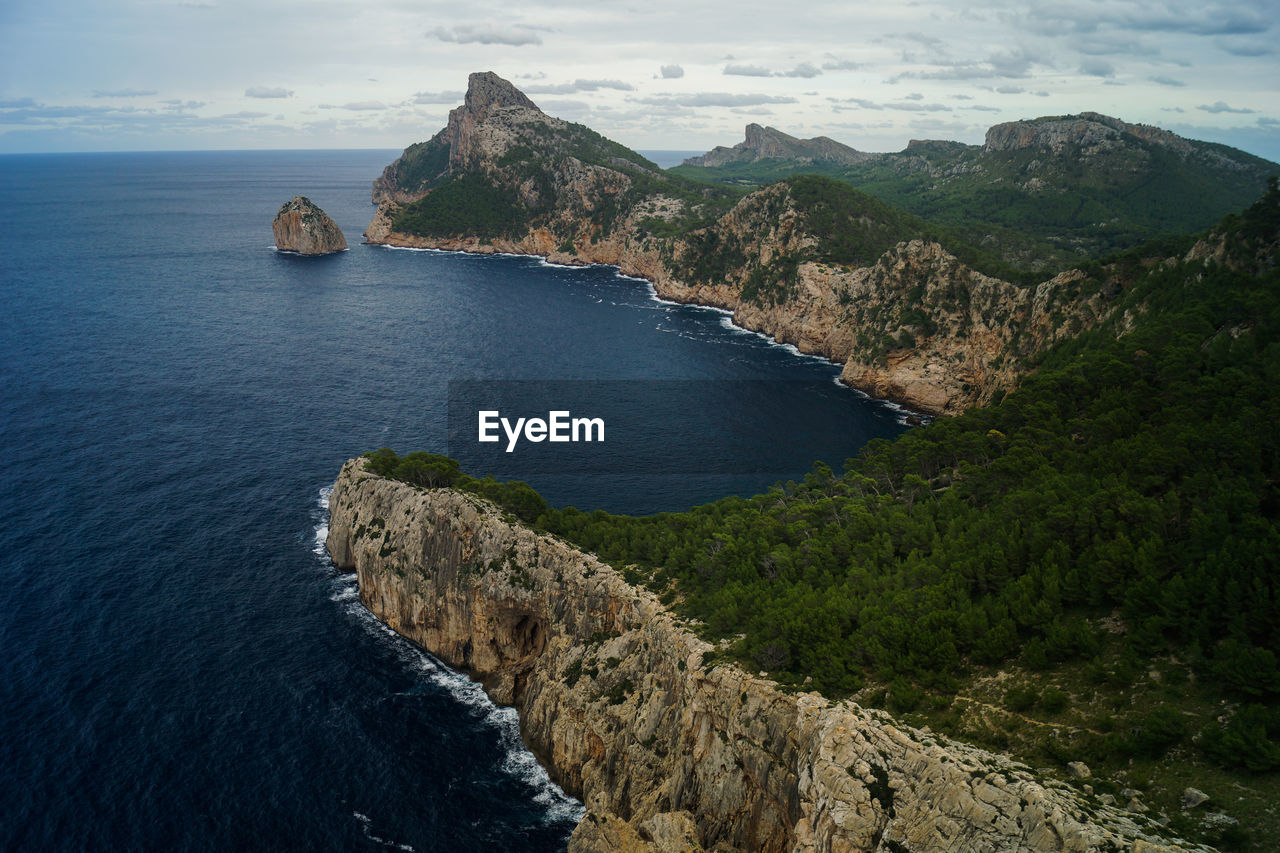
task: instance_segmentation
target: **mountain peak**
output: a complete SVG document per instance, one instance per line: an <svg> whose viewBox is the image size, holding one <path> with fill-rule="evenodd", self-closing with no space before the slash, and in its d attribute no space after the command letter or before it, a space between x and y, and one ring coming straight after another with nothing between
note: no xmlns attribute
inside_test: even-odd
<svg viewBox="0 0 1280 853"><path fill-rule="evenodd" d="M830 162L844 164L856 163L871 156L825 137L802 139L792 136L774 128L752 123L745 127L744 141L730 148L719 146L703 155L685 160L684 165L714 167L733 162L751 162L767 159L799 160L806 162Z"/></svg>
<svg viewBox="0 0 1280 853"><path fill-rule="evenodd" d="M491 71L470 73L468 80L468 88L464 102L464 108L474 114L479 118L488 115L493 109L507 107L521 107L539 111L538 107L521 91L513 84Z"/></svg>

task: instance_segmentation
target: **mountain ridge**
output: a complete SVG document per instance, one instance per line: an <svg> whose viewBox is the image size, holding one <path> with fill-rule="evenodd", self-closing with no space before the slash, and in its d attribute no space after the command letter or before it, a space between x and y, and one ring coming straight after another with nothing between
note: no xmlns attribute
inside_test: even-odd
<svg viewBox="0 0 1280 853"><path fill-rule="evenodd" d="M1113 283L1089 283L1079 274L1021 276L996 259L837 181L800 175L745 195L660 171L642 157L584 127L547 116L508 83L487 72L472 76L465 104L450 113L449 125L426 142L412 146L375 181L372 198L379 207L365 236L368 242L480 252L501 251L542 255L557 263L608 263L651 281L662 297L732 310L735 323L843 364L843 382L933 414L954 414L1011 389L1062 329L1085 329L1104 315Z"/></svg>

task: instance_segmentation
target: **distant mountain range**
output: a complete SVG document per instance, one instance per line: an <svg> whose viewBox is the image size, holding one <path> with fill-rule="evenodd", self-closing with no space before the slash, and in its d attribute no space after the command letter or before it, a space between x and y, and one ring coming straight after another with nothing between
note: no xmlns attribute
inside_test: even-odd
<svg viewBox="0 0 1280 853"><path fill-rule="evenodd" d="M1017 267L1049 269L1133 247L1150 239L1202 230L1258 198L1269 175L1280 173L1280 165L1223 145L1186 139L1166 130L1087 112L997 124L988 130L983 146L936 140L912 140L902 152L869 155L821 136L807 141L755 124L747 126L745 140L732 148L719 147L676 168L674 173L700 180L749 188L795 174L814 173L836 178L907 211L953 229L966 241L992 249Z"/></svg>

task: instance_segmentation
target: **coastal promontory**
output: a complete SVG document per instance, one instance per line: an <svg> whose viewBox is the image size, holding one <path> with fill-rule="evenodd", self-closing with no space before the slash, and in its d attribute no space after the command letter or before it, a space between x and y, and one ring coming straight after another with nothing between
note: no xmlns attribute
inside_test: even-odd
<svg viewBox="0 0 1280 853"><path fill-rule="evenodd" d="M344 251L348 248L345 238L337 224L324 211L305 196L296 196L281 207L272 223L272 227L276 248L281 251L293 252L304 255L321 255Z"/></svg>

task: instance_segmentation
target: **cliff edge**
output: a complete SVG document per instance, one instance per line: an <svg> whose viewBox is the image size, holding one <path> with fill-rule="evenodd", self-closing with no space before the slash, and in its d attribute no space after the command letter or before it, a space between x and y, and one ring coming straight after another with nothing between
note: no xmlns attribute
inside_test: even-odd
<svg viewBox="0 0 1280 853"><path fill-rule="evenodd" d="M493 700L517 708L525 741L564 788L584 801L588 811L569 841L572 853L621 850L872 851L1208 851L1158 837L1159 827L1143 817L1108 807L1060 782L1037 780L1027 768L1000 756L897 724L889 715L807 693L794 694L730 665L702 663L711 646L700 640L649 592L629 586L611 567L559 540L521 527L479 497L447 489L426 490L370 474L361 458L345 463L331 495L328 551L339 568L357 572L361 603L394 630L480 680Z"/></svg>

